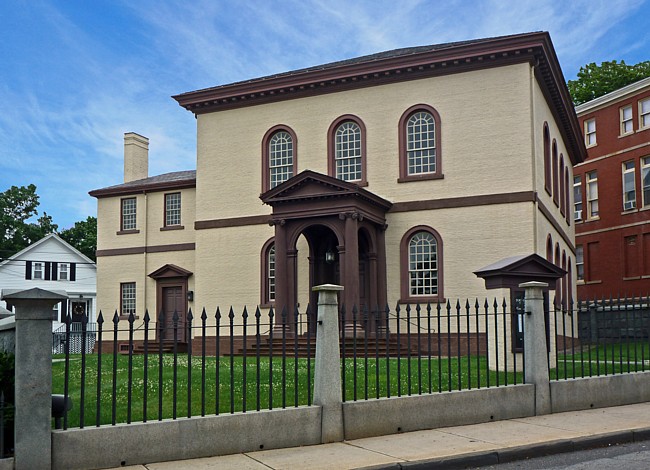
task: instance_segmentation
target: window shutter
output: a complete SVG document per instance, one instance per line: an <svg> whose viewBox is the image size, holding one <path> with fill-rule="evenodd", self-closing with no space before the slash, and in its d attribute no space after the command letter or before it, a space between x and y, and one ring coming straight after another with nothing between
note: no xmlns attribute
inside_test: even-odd
<svg viewBox="0 0 650 470"><path fill-rule="evenodd" d="M69 280L74 282L75 280L76 282L76 263L70 263L69 270Z"/></svg>
<svg viewBox="0 0 650 470"><path fill-rule="evenodd" d="M32 262L30 261L26 261L26 265L25 278L27 280L31 280L32 278Z"/></svg>
<svg viewBox="0 0 650 470"><path fill-rule="evenodd" d="M45 267L44 280L50 280L51 276L51 262L45 262Z"/></svg>
<svg viewBox="0 0 650 470"><path fill-rule="evenodd" d="M60 322L65 323L66 318L68 311L67 307L68 305L68 300L62 300L60 306Z"/></svg>
<svg viewBox="0 0 650 470"><path fill-rule="evenodd" d="M58 263L56 262L52 262L51 265L51 280L55 281L58 280Z"/></svg>

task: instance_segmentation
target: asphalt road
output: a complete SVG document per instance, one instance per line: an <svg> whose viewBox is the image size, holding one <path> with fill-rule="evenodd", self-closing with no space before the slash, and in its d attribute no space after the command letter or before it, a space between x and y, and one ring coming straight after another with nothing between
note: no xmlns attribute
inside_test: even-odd
<svg viewBox="0 0 650 470"><path fill-rule="evenodd" d="M650 470L650 441L642 441L642 442L623 444L588 450L564 453L485 467L480 469L511 470L517 469L534 470L544 469L569 470L604 470L608 469L625 470Z"/></svg>

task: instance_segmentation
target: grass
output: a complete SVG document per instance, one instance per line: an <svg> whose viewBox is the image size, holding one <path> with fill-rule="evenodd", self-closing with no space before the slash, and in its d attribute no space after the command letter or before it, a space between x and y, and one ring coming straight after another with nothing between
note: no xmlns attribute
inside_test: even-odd
<svg viewBox="0 0 650 470"><path fill-rule="evenodd" d="M196 416L306 405L310 403L313 395L313 359L308 363L307 359L286 358L283 365L282 357L260 358L259 366L253 358L247 358L245 367L243 357L205 358L205 363L194 357L190 369L187 356L162 355L162 372L157 354L147 358L146 403L146 421L185 416ZM360 399L428 393L519 383L523 381L523 374L489 372L485 357L473 357L435 359L419 358L403 359L345 359L345 401ZM130 369L128 355L119 355L114 365L112 354L101 355L100 393L99 414L97 409L99 355L86 355L86 368L84 384L84 426L145 421L145 356L134 355ZM74 406L68 414L68 427L78 427L81 423L81 355L70 355L69 393ZM53 393L64 393L65 361L55 361L53 365ZM217 394L217 372L219 377Z"/></svg>
<svg viewBox="0 0 650 470"><path fill-rule="evenodd" d="M646 342L621 342L616 343L593 345L575 348L575 351L569 349L563 354L558 354L558 361L557 368L552 371L551 378L560 379L608 375L643 371L650 370L650 345Z"/></svg>

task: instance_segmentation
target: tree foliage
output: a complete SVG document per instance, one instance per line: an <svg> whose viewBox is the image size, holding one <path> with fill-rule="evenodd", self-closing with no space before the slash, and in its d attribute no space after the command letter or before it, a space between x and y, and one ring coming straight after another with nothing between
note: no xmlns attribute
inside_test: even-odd
<svg viewBox="0 0 650 470"><path fill-rule="evenodd" d="M602 62L599 66L595 63L591 63L581 67L577 75L577 80L569 80L567 84L568 88L573 100L574 106L587 102L642 79L650 76L650 61L641 62L635 65L627 65L623 59L619 62L614 60L609 62Z"/></svg>
<svg viewBox="0 0 650 470"><path fill-rule="evenodd" d="M59 235L67 242L92 260L95 260L95 254L97 243L97 221L96 217L89 216L85 221L77 221L72 228L61 231Z"/></svg>
<svg viewBox="0 0 650 470"><path fill-rule="evenodd" d="M56 231L58 226L53 223L52 217L45 212L33 222L27 221L38 214L39 197L36 193L36 186L31 184L27 186L13 186L0 194L0 231L3 235L0 241L0 258L7 258L47 235Z"/></svg>

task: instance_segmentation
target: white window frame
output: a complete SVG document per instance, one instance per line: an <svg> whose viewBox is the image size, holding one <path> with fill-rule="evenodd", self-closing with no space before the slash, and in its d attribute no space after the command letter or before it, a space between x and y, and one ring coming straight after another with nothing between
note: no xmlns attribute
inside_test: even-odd
<svg viewBox="0 0 650 470"><path fill-rule="evenodd" d="M573 190L574 194L574 221L581 221L583 217L582 215L583 211L582 186L582 175L574 176Z"/></svg>
<svg viewBox="0 0 650 470"><path fill-rule="evenodd" d="M588 213L588 219L595 219L599 218L598 195L598 180L597 171L592 171L587 173L586 174L587 199Z"/></svg>
<svg viewBox="0 0 650 470"><path fill-rule="evenodd" d="M646 129L650 128L650 97L639 101L639 129Z"/></svg>
<svg viewBox="0 0 650 470"><path fill-rule="evenodd" d="M408 249L408 256L409 292L412 297L422 297L437 296L439 291L438 248L438 244L434 235L426 231L419 231L409 238Z"/></svg>
<svg viewBox="0 0 650 470"><path fill-rule="evenodd" d="M641 184L643 203L643 207L650 207L650 156L641 159Z"/></svg>
<svg viewBox="0 0 650 470"><path fill-rule="evenodd" d="M267 255L267 301L270 303L275 301L276 288L275 265L275 244L269 248Z"/></svg>
<svg viewBox="0 0 650 470"><path fill-rule="evenodd" d="M620 134L621 136L630 134L634 132L633 119L633 112L632 105L628 105L620 108Z"/></svg>
<svg viewBox="0 0 650 470"><path fill-rule="evenodd" d="M275 132L269 141L268 145L269 173L269 190L288 180L293 176L294 157L293 142L292 136L289 132L281 130L282 131Z"/></svg>
<svg viewBox="0 0 650 470"><path fill-rule="evenodd" d="M41 262L32 262L32 280L44 280L44 269L45 263Z"/></svg>
<svg viewBox="0 0 650 470"><path fill-rule="evenodd" d="M426 111L418 111L410 116L406 124L407 148L406 147L407 161L407 175L413 175L436 173L436 125L434 116L430 113Z"/></svg>
<svg viewBox="0 0 650 470"><path fill-rule="evenodd" d="M121 312L120 310L121 315L128 315L132 313L135 315L136 311L136 282L126 282L120 284Z"/></svg>
<svg viewBox="0 0 650 470"><path fill-rule="evenodd" d="M335 172L336 178L346 181L354 182L363 180L362 155L362 129L355 121L346 121L337 127L334 137L334 156Z"/></svg>
<svg viewBox="0 0 650 470"><path fill-rule="evenodd" d="M121 199L121 230L125 231L130 230L137 230L137 198L133 197Z"/></svg>
<svg viewBox="0 0 650 470"><path fill-rule="evenodd" d="M582 245L576 245L576 259L575 263L576 269L576 277L577 281L584 281L584 249Z"/></svg>
<svg viewBox="0 0 650 470"><path fill-rule="evenodd" d="M585 143L586 147L592 147L597 145L596 132L596 122L595 117L584 121Z"/></svg>
<svg viewBox="0 0 650 470"><path fill-rule="evenodd" d="M635 173L635 163L633 160L622 163L622 188L623 210L626 211L636 209L636 196Z"/></svg>
<svg viewBox="0 0 650 470"><path fill-rule="evenodd" d="M70 267L70 263L58 263L57 268L58 272L57 275L58 275L57 279L60 281L69 281Z"/></svg>
<svg viewBox="0 0 650 470"><path fill-rule="evenodd" d="M174 193L169 193L165 194L165 227L174 226L181 226L181 192L176 192Z"/></svg>

